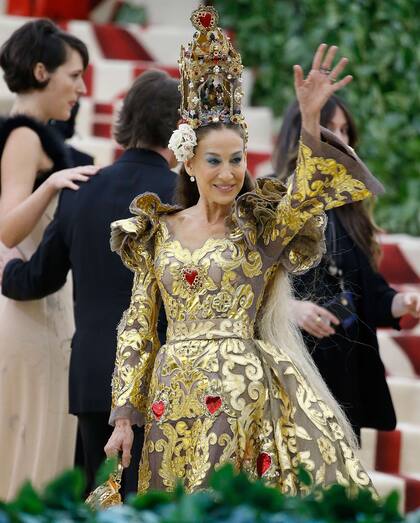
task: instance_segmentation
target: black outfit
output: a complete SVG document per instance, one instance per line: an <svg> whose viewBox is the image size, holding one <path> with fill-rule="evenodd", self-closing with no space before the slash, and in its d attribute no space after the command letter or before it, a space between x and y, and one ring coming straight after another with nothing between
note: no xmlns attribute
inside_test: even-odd
<svg viewBox="0 0 420 523"><path fill-rule="evenodd" d="M386 382L384 367L380 357L376 329L380 327L392 327L399 330L399 321L391 315L391 305L396 291L391 288L380 274L373 269L367 256L353 241L340 221L337 210L328 211L328 223L326 232L327 254L319 266L294 279L295 296L299 299L313 301L321 306L339 294L341 290L338 278L330 273L331 257L337 268L342 270L345 289L353 294L357 320L345 329L341 326L334 327L337 334L320 340L303 331L305 341L320 372L332 393L341 405L359 438L361 427L370 427L382 430L393 430L397 422L388 386Z"/></svg>
<svg viewBox="0 0 420 523"><path fill-rule="evenodd" d="M44 172L35 179L34 190L40 186L52 173L72 166L71 154L69 150L65 145L61 136L48 126L37 120L26 115L19 115L13 116L6 118L0 118L0 157L2 156L5 145L12 131L21 127L26 127L31 129L37 134L40 139L43 150L47 156L51 159L53 166L48 172Z"/></svg>
<svg viewBox="0 0 420 523"><path fill-rule="evenodd" d="M76 120L80 105L78 101L72 108L70 117L67 121L53 120L49 120L49 127L52 129L62 137L63 141L65 141L73 137L75 133ZM68 152L72 166L77 167L75 166L89 165L94 163L94 159L91 155L79 150L68 144L64 144L68 148Z"/></svg>
<svg viewBox="0 0 420 523"><path fill-rule="evenodd" d="M94 165L94 157L84 152L77 149L70 145L66 144L66 146L68 149L71 161L72 166L76 167L86 165Z"/></svg>
<svg viewBox="0 0 420 523"><path fill-rule="evenodd" d="M109 437L110 429L107 422L111 404L111 378L114 367L116 344L116 329L123 312L129 305L133 276L110 249L110 223L115 220L131 216L128 207L136 195L150 190L159 195L163 202L171 203L176 177L163 157L153 151L142 149L131 149L124 152L114 164L103 169L77 191L66 190L62 192L55 217L46 230L40 246L29 261L13 260L5 267L2 291L8 297L19 300L37 299L54 292L64 284L69 270L72 269L75 301L75 332L72 342L69 385L70 412L79 416L79 423L85 455L92 465L87 472L90 482L104 456L103 447ZM137 464L133 456L131 469L132 473L127 491L137 491ZM162 310L158 326L159 336L163 341L166 333L166 322ZM142 438L144 432L137 428L136 438ZM91 421L102 419L100 428ZM134 442L133 449L141 448L141 443Z"/></svg>

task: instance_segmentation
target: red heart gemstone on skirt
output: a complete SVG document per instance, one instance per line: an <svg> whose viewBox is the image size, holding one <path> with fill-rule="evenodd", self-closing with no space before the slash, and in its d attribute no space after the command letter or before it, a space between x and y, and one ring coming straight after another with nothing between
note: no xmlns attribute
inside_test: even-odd
<svg viewBox="0 0 420 523"><path fill-rule="evenodd" d="M189 270L184 270L183 274L186 281L190 286L193 286L196 281L198 277L198 271L194 269L187 269Z"/></svg>
<svg viewBox="0 0 420 523"><path fill-rule="evenodd" d="M157 420L158 419L159 420L164 413L165 409L165 405L163 401L159 400L161 401L154 402L151 407L152 410Z"/></svg>
<svg viewBox="0 0 420 523"><path fill-rule="evenodd" d="M272 462L271 456L267 453L265 452L261 452L258 457L257 460L257 472L259 477L262 477L267 471L270 467Z"/></svg>
<svg viewBox="0 0 420 523"><path fill-rule="evenodd" d="M222 407L222 399L218 396L206 396L205 401L207 408L210 413L211 414L213 414Z"/></svg>
<svg viewBox="0 0 420 523"><path fill-rule="evenodd" d="M212 15L210 13L206 12L199 15L199 20L203 27L208 28L211 24L212 19Z"/></svg>

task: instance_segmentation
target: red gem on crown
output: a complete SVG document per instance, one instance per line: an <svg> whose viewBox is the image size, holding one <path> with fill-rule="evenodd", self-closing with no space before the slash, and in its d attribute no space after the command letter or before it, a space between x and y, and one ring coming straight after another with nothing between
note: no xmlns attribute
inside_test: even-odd
<svg viewBox="0 0 420 523"><path fill-rule="evenodd" d="M204 27L207 29L211 26L212 20L212 14L208 12L203 12L205 13L200 13L198 16L199 20L203 27Z"/></svg>
<svg viewBox="0 0 420 523"><path fill-rule="evenodd" d="M202 6L193 11L190 19L196 29L200 31L204 30L205 31L216 28L218 20L218 15L217 10L210 6Z"/></svg>

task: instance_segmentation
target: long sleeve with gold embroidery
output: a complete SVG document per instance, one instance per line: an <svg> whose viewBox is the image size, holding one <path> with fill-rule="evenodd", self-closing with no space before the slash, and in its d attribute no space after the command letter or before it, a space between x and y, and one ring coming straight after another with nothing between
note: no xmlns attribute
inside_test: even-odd
<svg viewBox="0 0 420 523"><path fill-rule="evenodd" d="M134 272L134 279L130 306L124 313L118 328L118 337L115 367L112 383L112 408L110 420L111 425L119 418L129 418L132 424L143 425L150 379L159 342L156 329L159 303L158 294L158 288L154 272L153 261L150 248L142 233L144 228L141 218L133 218L112 223L112 248L120 254L124 264Z"/></svg>
<svg viewBox="0 0 420 523"><path fill-rule="evenodd" d="M322 129L322 141L316 139L303 130L300 142L297 167L288 188L273 178L259 179L255 190L238 198L235 208L234 220L249 243L272 259L277 259L289 272L298 273L304 272L318 263L325 249L324 234L326 222L325 211L343 205L362 200L383 191L381 184L377 181L351 148L345 145L326 129Z"/></svg>

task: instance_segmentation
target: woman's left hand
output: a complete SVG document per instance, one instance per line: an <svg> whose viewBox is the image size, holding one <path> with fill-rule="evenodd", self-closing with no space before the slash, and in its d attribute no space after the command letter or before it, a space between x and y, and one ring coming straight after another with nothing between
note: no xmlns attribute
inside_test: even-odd
<svg viewBox="0 0 420 523"><path fill-rule="evenodd" d="M346 85L352 80L352 76L348 75L340 80L337 80L348 62L347 58L341 58L333 68L334 60L338 47L334 46L328 47L327 44L321 44L318 48L314 56L311 70L305 79L302 67L299 65L294 65L294 73L295 91L299 104L303 123L315 121L319 122L320 112L323 107L332 94Z"/></svg>
<svg viewBox="0 0 420 523"><path fill-rule="evenodd" d="M408 314L416 318L420 318L420 293L416 292L400 292L395 295L392 302L392 314L396 319L406 314Z"/></svg>

